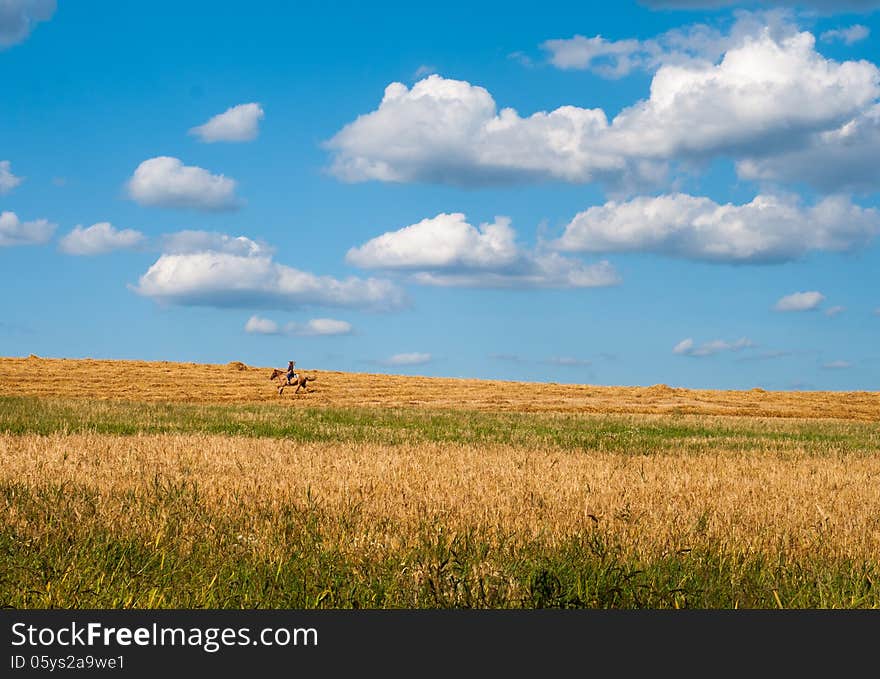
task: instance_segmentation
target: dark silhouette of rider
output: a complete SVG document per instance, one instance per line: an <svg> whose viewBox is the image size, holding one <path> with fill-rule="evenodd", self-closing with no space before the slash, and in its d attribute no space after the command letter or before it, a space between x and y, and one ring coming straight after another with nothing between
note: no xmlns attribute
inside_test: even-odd
<svg viewBox="0 0 880 679"><path fill-rule="evenodd" d="M295 361L289 361L286 375L288 384L291 384L291 382L297 375L294 369Z"/></svg>

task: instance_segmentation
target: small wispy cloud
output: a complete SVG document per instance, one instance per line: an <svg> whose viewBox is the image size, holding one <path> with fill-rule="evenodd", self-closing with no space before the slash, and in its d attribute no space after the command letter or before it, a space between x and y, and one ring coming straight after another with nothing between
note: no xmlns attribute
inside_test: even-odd
<svg viewBox="0 0 880 679"><path fill-rule="evenodd" d="M378 361L379 364L389 366L410 366L423 365L432 361L432 355L429 353L412 352L410 353L399 353Z"/></svg>
<svg viewBox="0 0 880 679"><path fill-rule="evenodd" d="M780 298L773 307L774 310L780 312L797 312L816 310L826 297L818 291L807 291L793 293Z"/></svg>
<svg viewBox="0 0 880 679"><path fill-rule="evenodd" d="M571 367L588 366L593 363L589 360L581 359L573 357L564 356L560 357L553 357L545 359L541 362L547 364L565 367Z"/></svg>
<svg viewBox="0 0 880 679"><path fill-rule="evenodd" d="M846 307L838 305L839 306L834 306L829 308L824 312L826 316L830 317L834 317L842 313L846 310Z"/></svg>
<svg viewBox="0 0 880 679"><path fill-rule="evenodd" d="M352 325L345 321L327 318L312 319L304 323L290 322L283 326L273 320L256 315L252 315L245 324L245 331L250 334L299 336L304 337L343 335L351 334L353 330Z"/></svg>
<svg viewBox="0 0 880 679"><path fill-rule="evenodd" d="M352 326L349 322L328 318L309 319L306 323L289 323L284 327L287 334L298 336L322 336L345 335L351 334L353 330Z"/></svg>
<svg viewBox="0 0 880 679"><path fill-rule="evenodd" d="M792 355L792 351L780 350L771 350L737 358L737 362L748 362L772 360L787 357Z"/></svg>
<svg viewBox="0 0 880 679"><path fill-rule="evenodd" d="M820 36L820 40L824 42L842 42L847 45L851 45L867 38L870 34L870 30L867 26L860 24L855 24L848 27L834 29L823 32Z"/></svg>
<svg viewBox="0 0 880 679"><path fill-rule="evenodd" d="M48 21L53 15L56 9L56 0L1 0L0 5L0 50L21 43L27 38L38 23Z"/></svg>
<svg viewBox="0 0 880 679"><path fill-rule="evenodd" d="M527 363L528 359L525 358L516 354L498 353L493 353L488 356L490 359L517 363Z"/></svg>
<svg viewBox="0 0 880 679"><path fill-rule="evenodd" d="M5 194L11 191L22 183L24 179L13 174L11 168L11 162L8 160L0 161L0 195Z"/></svg>
<svg viewBox="0 0 880 679"><path fill-rule="evenodd" d="M515 61L521 65L525 67L530 68L534 66L534 60L528 55L522 51L514 51L507 55L509 59Z"/></svg>
<svg viewBox="0 0 880 679"><path fill-rule="evenodd" d="M832 370L837 370L848 369L852 367L852 363L848 361L842 360L836 360L830 362L824 363L822 366L823 369Z"/></svg>
<svg viewBox="0 0 880 679"><path fill-rule="evenodd" d="M415 70L414 75L414 79L420 79L438 72L438 69L432 65L422 64Z"/></svg>
<svg viewBox="0 0 880 679"><path fill-rule="evenodd" d="M756 346L750 339L743 337L733 342L729 342L724 340L712 340L697 346L692 338L687 338L681 341L673 347L673 354L695 357L708 357L719 353L728 351L735 352Z"/></svg>

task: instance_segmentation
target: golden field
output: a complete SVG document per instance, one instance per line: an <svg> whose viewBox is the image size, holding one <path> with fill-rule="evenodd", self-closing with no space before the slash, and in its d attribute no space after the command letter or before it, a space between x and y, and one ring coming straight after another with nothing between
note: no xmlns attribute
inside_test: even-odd
<svg viewBox="0 0 880 679"><path fill-rule="evenodd" d="M476 526L527 540L542 537L553 541L596 526L610 529L631 554L662 554L703 544L723 545L743 551L782 553L787 560L809 557L857 557L880 561L880 456L816 458L810 455L759 450L746 454L716 449L693 455L622 456L616 453L577 454L553 448L427 444L392 446L359 443L307 444L267 439L184 434L125 437L88 434L0 437L0 462L3 478L34 486L46 481L93 490L104 501L94 509L96 517L121 532L151 541L162 532L167 517L121 513L118 497L148 495L157 478L198 485L201 505L217 517L254 504L276 509L311 498L329 517L345 516L358 507L353 522L337 524L331 537L346 549L399 547L427 521L458 534ZM249 527L247 539L256 552L268 557L279 546L273 543L273 510ZM197 538L203 531L195 517L186 533Z"/></svg>
<svg viewBox="0 0 880 679"><path fill-rule="evenodd" d="M4 357L0 362L0 499L4 504L0 554L13 575L0 582L0 603L15 606L515 607L519 606L880 607L880 393L694 391L664 387L596 387L302 371L317 377L309 393L276 395L266 367Z"/></svg>
<svg viewBox="0 0 880 679"><path fill-rule="evenodd" d="M276 403L291 407L407 407L522 412L623 413L738 415L762 417L834 418L880 422L880 392L830 392L722 391L681 389L660 385L641 387L610 387L348 373L297 368L301 372L318 378L309 384L310 394L293 395L291 388L280 398L268 379L272 367L249 367L237 361L217 365L185 363L77 359L47 359L35 358L0 358L0 395L84 398L152 402L225 403Z"/></svg>

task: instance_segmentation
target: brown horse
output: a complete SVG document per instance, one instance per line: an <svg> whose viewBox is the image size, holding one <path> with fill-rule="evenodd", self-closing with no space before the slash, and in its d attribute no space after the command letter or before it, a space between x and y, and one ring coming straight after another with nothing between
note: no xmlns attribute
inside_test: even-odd
<svg viewBox="0 0 880 679"><path fill-rule="evenodd" d="M296 388L294 393L298 393L301 388L308 393L308 388L307 383L317 379L313 376L306 376L297 374L288 383L286 370L273 369L269 379L277 383L278 394L281 395L286 386L295 386Z"/></svg>

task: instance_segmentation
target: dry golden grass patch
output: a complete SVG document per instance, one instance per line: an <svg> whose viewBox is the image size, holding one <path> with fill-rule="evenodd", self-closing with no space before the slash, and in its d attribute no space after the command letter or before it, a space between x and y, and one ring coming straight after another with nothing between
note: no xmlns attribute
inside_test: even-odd
<svg viewBox="0 0 880 679"><path fill-rule="evenodd" d="M272 368L249 367L237 361L216 365L184 363L74 359L0 358L0 395L47 396L153 402L232 403L275 403L284 407L410 407L491 411L613 413L668 413L773 417L837 418L880 422L880 392L793 392L688 390L659 385L647 387L609 387L348 373L302 369L317 378L307 394L285 394L280 398L268 378Z"/></svg>
<svg viewBox="0 0 880 679"><path fill-rule="evenodd" d="M0 434L0 479L35 487L48 481L93 489L98 493L95 518L120 534L140 535L148 542L161 535L167 516L138 516L126 511L125 498L152 494L157 483L197 489L199 500L216 517L254 510L252 532L241 539L255 552L268 554L277 547L274 520L284 508L315 506L334 521L323 528L354 552L397 548L413 539L432 522L452 533L483 527L526 540L537 537L552 542L597 526L610 530L632 555L655 556L711 544L732 552L761 553L791 559L821 556L880 560L880 456L831 455L820 459L791 450L781 453L758 449L747 454L717 448L700 455L635 455L499 445L477 446L428 443L393 446L357 443L334 444L205 435L142 435L122 437L91 434L38 436ZM194 522L189 539L198 540L210 526ZM19 526L20 531L51 530L51 520L44 526Z"/></svg>

